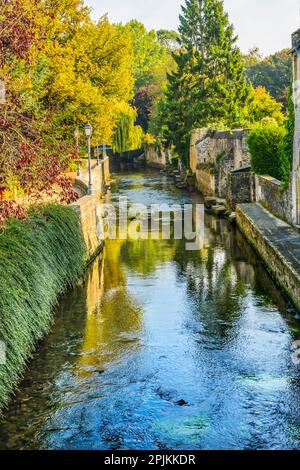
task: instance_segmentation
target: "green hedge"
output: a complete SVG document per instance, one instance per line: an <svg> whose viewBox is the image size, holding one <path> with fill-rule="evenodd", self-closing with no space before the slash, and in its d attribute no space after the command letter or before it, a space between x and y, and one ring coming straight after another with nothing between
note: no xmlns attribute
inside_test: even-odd
<svg viewBox="0 0 300 470"><path fill-rule="evenodd" d="M78 217L72 208L56 205L48 205L34 209L29 215L28 222L12 221L0 234L0 338L6 346L6 365L0 365L0 410L7 401L10 394L19 381L26 365L38 342L50 328L53 321L53 309L59 295L69 287L73 286L84 267L84 242Z"/></svg>
<svg viewBox="0 0 300 470"><path fill-rule="evenodd" d="M250 133L247 141L251 157L251 165L254 172L260 175L269 175L279 180L284 181L289 178L290 163L283 149L286 132L285 128L280 126L274 122L262 123L256 126Z"/></svg>

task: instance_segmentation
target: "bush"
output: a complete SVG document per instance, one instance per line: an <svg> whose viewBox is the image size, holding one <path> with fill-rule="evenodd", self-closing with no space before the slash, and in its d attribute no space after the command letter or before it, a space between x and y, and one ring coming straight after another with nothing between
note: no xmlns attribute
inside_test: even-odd
<svg viewBox="0 0 300 470"><path fill-rule="evenodd" d="M21 376L28 359L33 352L37 343L49 329L53 320L53 308L60 294L75 283L83 269L84 251L84 242L78 217L72 209L66 206L48 205L36 209L30 213L26 222L14 220L9 223L0 235L0 270L1 274L0 289L0 339L6 346L6 365L0 365L0 409L6 403L10 393L17 384Z"/></svg>
<svg viewBox="0 0 300 470"><path fill-rule="evenodd" d="M269 175L279 180L285 181L289 174L289 163L284 152L282 150L286 131L284 127L280 126L273 120L265 120L255 127L250 133L248 137L248 146L250 151L252 170L259 175Z"/></svg>

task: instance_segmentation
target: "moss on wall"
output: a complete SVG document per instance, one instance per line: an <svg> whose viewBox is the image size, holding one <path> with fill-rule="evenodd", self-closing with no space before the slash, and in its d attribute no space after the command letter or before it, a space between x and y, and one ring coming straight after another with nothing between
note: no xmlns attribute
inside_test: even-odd
<svg viewBox="0 0 300 470"><path fill-rule="evenodd" d="M5 344L6 352L6 362L0 366L0 410L7 401L11 393L21 377L27 362L34 350L38 342L50 328L53 321L53 309L59 295L75 283L84 268L85 247L78 216L72 208L58 205L48 205L34 209L29 215L28 222L12 221L0 235L0 340Z"/></svg>

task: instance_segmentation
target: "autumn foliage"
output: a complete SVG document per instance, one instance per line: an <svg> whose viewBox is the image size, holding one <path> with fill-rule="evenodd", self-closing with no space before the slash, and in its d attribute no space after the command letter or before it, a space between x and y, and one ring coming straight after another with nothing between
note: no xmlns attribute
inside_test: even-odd
<svg viewBox="0 0 300 470"><path fill-rule="evenodd" d="M94 126L93 144L97 145L103 141L111 142L124 108L130 116L133 111L129 104L133 97L134 78L131 69L133 51L130 33L123 28L111 25L105 16L97 23L92 22L89 9L85 7L82 0L2 0L0 7L0 81L6 85L5 103L0 104L0 173L1 177L0 208L0 224L5 218L17 216L23 218L25 213L17 203L25 199L31 203L45 197L68 203L74 201L77 196L72 189L71 181L65 175L75 155L74 140L74 128L82 129L87 120ZM82 131L80 144L85 145Z"/></svg>

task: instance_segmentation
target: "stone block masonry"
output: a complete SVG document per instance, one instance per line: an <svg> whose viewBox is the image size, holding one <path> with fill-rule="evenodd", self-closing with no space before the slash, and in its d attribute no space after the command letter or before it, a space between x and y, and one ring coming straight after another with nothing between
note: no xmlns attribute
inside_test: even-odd
<svg viewBox="0 0 300 470"><path fill-rule="evenodd" d="M71 206L78 214L86 247L86 261L87 263L93 259L101 250L103 246L103 241L99 232L100 223L98 214L99 214L98 208L101 203L100 199L97 195L85 196L81 198L75 203Z"/></svg>
<svg viewBox="0 0 300 470"><path fill-rule="evenodd" d="M248 151L247 142L248 131L242 129L226 131L215 131L208 129L196 129L192 132L190 148L190 166L197 179L197 189L206 196L214 194L219 197L225 198L227 193L227 178L231 170L245 167L250 164L250 156Z"/></svg>
<svg viewBox="0 0 300 470"><path fill-rule="evenodd" d="M261 257L275 281L289 297L300 312L300 237L299 232L285 222L275 217L262 206L257 203L237 205L237 222L240 229L249 242Z"/></svg>
<svg viewBox="0 0 300 470"><path fill-rule="evenodd" d="M263 176L255 175L255 179L254 183L255 187L255 201L260 203L274 215L291 224L293 223L292 205L292 201L291 188L284 189L281 182L276 179L269 176Z"/></svg>
<svg viewBox="0 0 300 470"><path fill-rule="evenodd" d="M253 183L254 175L249 171L244 172L232 172L228 175L227 198L227 202L229 207L233 210L235 210L237 204L244 203L249 203L253 201Z"/></svg>
<svg viewBox="0 0 300 470"><path fill-rule="evenodd" d="M165 150L161 148L151 145L146 148L145 153L146 162L147 166L154 168L160 169L164 169L168 165L170 157L169 152L170 154L169 150Z"/></svg>
<svg viewBox="0 0 300 470"><path fill-rule="evenodd" d="M110 181L110 175L109 158L100 161L100 166L93 165L92 174L93 187L95 194L93 195L87 195L88 185L88 175L86 170L82 172L82 176L75 179L74 184L74 188L84 196L71 206L77 213L79 217L86 247L86 262L90 261L99 253L103 246L103 241L99 232L100 223L99 218L99 211L98 209L101 203L100 195L101 196L105 195L106 188Z"/></svg>

